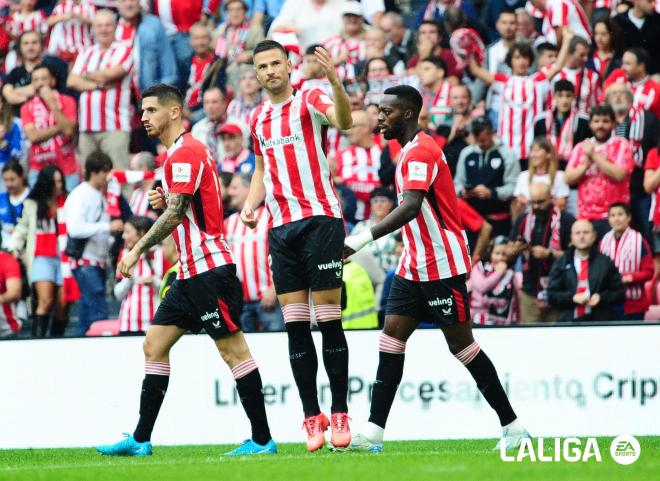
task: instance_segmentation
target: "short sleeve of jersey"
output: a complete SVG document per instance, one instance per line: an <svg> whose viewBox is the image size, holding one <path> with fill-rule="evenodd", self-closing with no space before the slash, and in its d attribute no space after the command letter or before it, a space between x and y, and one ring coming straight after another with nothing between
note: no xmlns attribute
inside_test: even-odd
<svg viewBox="0 0 660 481"><path fill-rule="evenodd" d="M25 126L34 123L34 117L33 112L31 108L31 101L28 101L21 106L20 111L20 116L22 125Z"/></svg>
<svg viewBox="0 0 660 481"><path fill-rule="evenodd" d="M77 56L73 67L71 71L71 73L78 75L82 74L85 70L85 59L87 51L88 50L82 50Z"/></svg>
<svg viewBox="0 0 660 481"><path fill-rule="evenodd" d="M260 107L251 112L250 125L251 135L252 139L253 149L255 155L262 156L263 154L261 149L261 145L257 136L256 129L258 116L257 112L260 112Z"/></svg>
<svg viewBox="0 0 660 481"><path fill-rule="evenodd" d="M315 88L308 92L306 102L309 108L312 110L324 126L329 124L326 114L328 109L334 105L331 98L319 89Z"/></svg>
<svg viewBox="0 0 660 481"><path fill-rule="evenodd" d="M581 142L572 150L570 158L567 165L567 169L571 168L575 168L579 167L582 163L582 158L583 146Z"/></svg>
<svg viewBox="0 0 660 481"><path fill-rule="evenodd" d="M416 147L407 155L402 167L402 174L403 182L402 191L409 190L418 190L429 191L433 178L434 172L436 167L436 163L430 151L422 147Z"/></svg>
<svg viewBox="0 0 660 481"><path fill-rule="evenodd" d="M3 255L1 259L2 259L3 268L2 268L4 280L15 278L22 279L20 267L17 260L13 256L9 255Z"/></svg>
<svg viewBox="0 0 660 481"><path fill-rule="evenodd" d="M73 97L66 95L60 95L61 102L62 106L62 112L66 118L72 121L77 122L77 109L76 102Z"/></svg>
<svg viewBox="0 0 660 481"><path fill-rule="evenodd" d="M197 185L197 179L202 168L203 159L200 157L201 153L197 152L190 148L182 147L175 151L170 160L169 169L167 180L168 188L169 193L194 195Z"/></svg>
<svg viewBox="0 0 660 481"><path fill-rule="evenodd" d="M645 170L649 170L653 169L654 170L660 167L660 160L659 149L655 148L649 151L646 162L644 168Z"/></svg>

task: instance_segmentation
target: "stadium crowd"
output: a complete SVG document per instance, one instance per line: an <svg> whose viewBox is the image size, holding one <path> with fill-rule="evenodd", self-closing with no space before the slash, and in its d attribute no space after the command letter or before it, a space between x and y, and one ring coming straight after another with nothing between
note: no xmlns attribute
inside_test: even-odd
<svg viewBox="0 0 660 481"><path fill-rule="evenodd" d="M394 180L402 147L395 141L385 141L377 130L379 100L385 88L403 84L417 87L425 99L418 125L439 143L452 173L474 264L469 283L474 324L499 325L546 322L660 319L660 294L655 294L660 271L660 59L651 45L660 45L660 1L648 0L433 0L429 1L339 0L0 0L1 95L0 100L0 216L3 250L0 254L0 338L145 332L160 300L175 278L177 254L170 239L141 258L132 279L115 278L116 261L142 237L159 213L150 208L146 192L159 186L159 167L168 152L145 135L140 119L140 92L157 82L176 84L185 94L185 124L213 155L222 179L227 239L233 250L245 299L241 324L246 332L284 330L284 324L270 276L267 241L268 211L261 205L257 229L248 229L239 219L255 165L254 143L262 140L250 133L251 111L262 102L261 88L251 63L251 50L264 37L279 41L290 55L292 83L300 90L319 88L331 96L332 90L313 54L319 44L329 51L351 100L353 125L347 132L328 128L326 145L348 232L357 233L380 222L397 203ZM351 258L344 267L343 324L348 329L376 328L381 323L384 304L402 249L400 233L383 237ZM110 320L109 300L121 301L117 320ZM75 305L76 324L69 327L70 307Z"/></svg>

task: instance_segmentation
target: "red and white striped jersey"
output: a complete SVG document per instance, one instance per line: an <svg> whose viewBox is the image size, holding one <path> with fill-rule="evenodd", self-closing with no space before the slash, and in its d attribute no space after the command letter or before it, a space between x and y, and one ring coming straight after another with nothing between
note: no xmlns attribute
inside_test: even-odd
<svg viewBox="0 0 660 481"><path fill-rule="evenodd" d="M422 89L422 93L424 101L424 105L428 108L430 121L433 126L439 126L447 123L451 121L452 112L450 98L451 85L448 81L443 81L440 87L436 92L431 89Z"/></svg>
<svg viewBox="0 0 660 481"><path fill-rule="evenodd" d="M10 279L22 279L21 272L18 262L13 256L0 250L0 294L6 293L6 282ZM15 307L15 303L2 303L0 306L0 335L6 335L10 333L16 333L20 331L22 324L16 313Z"/></svg>
<svg viewBox="0 0 660 481"><path fill-rule="evenodd" d="M357 208L355 216L356 220L364 220L369 218L370 214L370 195L373 190L381 185L380 179L378 173L380 166L380 158L382 151L380 145L375 144L370 148L366 148L353 145L338 152L336 158L336 175L342 179L343 184L356 194Z"/></svg>
<svg viewBox="0 0 660 481"><path fill-rule="evenodd" d="M638 109L646 110L650 110L656 117L660 117L660 85L649 76L647 76L639 82L632 83L626 79L625 71L620 67L612 72L603 85L603 94L606 92L608 87L615 82L624 83L633 91L633 106Z"/></svg>
<svg viewBox="0 0 660 481"><path fill-rule="evenodd" d="M82 50L91 46L94 42L91 30L91 25L83 22L78 19L71 19L55 24L51 30L48 47L48 51L54 55L58 55L62 53L77 53ZM86 18L93 19L97 8L86 0L64 0L56 5L51 15L53 17L75 14Z"/></svg>
<svg viewBox="0 0 660 481"><path fill-rule="evenodd" d="M188 88L186 93L185 102L188 107L194 107L199 106L202 102L202 84L207 71L210 66L216 58L213 54L209 54L206 58L201 58L196 55L193 56L188 81Z"/></svg>
<svg viewBox="0 0 660 481"><path fill-rule="evenodd" d="M264 205L254 211L258 222L256 229L250 229L242 223L239 213L232 214L225 221L225 228L227 235L227 241L231 247L236 262L237 274L242 284L244 300L249 302L260 301L265 293L271 286L272 280L268 257L268 212Z"/></svg>
<svg viewBox="0 0 660 481"><path fill-rule="evenodd" d="M136 24L130 24L122 18L120 18L117 24L117 27L115 31L115 41L126 41L132 44L134 40L136 32Z"/></svg>
<svg viewBox="0 0 660 481"><path fill-rule="evenodd" d="M542 32L547 41L553 43L557 43L555 28L568 27L572 30L575 36L579 36L591 43L591 31L588 18L582 7L577 0L547 0L543 19Z"/></svg>
<svg viewBox="0 0 660 481"><path fill-rule="evenodd" d="M552 80L551 85L554 89L554 84L559 80L568 80L574 85L576 101L575 105L578 107L578 112L582 114L588 115L592 107L598 104L601 89L600 84L600 78L597 72L585 67L581 69L571 69L564 67ZM548 96L548 108L553 109L552 98L552 87Z"/></svg>
<svg viewBox="0 0 660 481"><path fill-rule="evenodd" d="M46 14L41 10L36 10L25 15L19 12L8 15L5 22L5 28L12 38L16 38L26 31L33 31L41 33L43 35L47 34L49 29Z"/></svg>
<svg viewBox="0 0 660 481"><path fill-rule="evenodd" d="M155 246L140 257L133 271L133 277L129 281L131 285L122 301L119 313L119 332L143 332L147 330L154 315L158 304L158 287L166 270L166 263L161 246ZM141 279L152 277L155 281L151 283L141 283ZM121 253L119 259L128 254L129 250L125 248Z"/></svg>
<svg viewBox="0 0 660 481"><path fill-rule="evenodd" d="M187 194L192 196L192 201L184 219L173 233L179 256L179 279L186 279L223 265L235 263L225 238L223 221L224 216L220 183L215 162L204 145L187 133L181 135L167 151L167 158L163 166L162 185L168 199L171 194Z"/></svg>
<svg viewBox="0 0 660 481"><path fill-rule="evenodd" d="M229 102L226 113L228 119L238 119L246 125L249 125L251 112L262 102L262 95L260 90L260 92L253 102L247 102L240 94Z"/></svg>
<svg viewBox="0 0 660 481"><path fill-rule="evenodd" d="M134 65L131 45L126 42L114 42L105 51L98 43L82 51L77 57L72 70L74 74L81 75L117 66L121 66L127 74L119 80L101 89L81 92L79 99L79 131L84 132L130 131L130 117L131 73Z"/></svg>
<svg viewBox="0 0 660 481"><path fill-rule="evenodd" d="M495 81L492 88L502 95L502 102L498 124L498 134L506 146L517 154L520 159L526 159L534 137L533 133L535 121L543 114L549 91L549 83L544 73L539 73L527 76L511 76L497 72L494 77Z"/></svg>
<svg viewBox="0 0 660 481"><path fill-rule="evenodd" d="M329 123L325 113L333 105L332 100L319 89L306 91L294 91L291 97L277 105L266 101L253 111L250 124L255 154L264 158L264 181L266 192L266 204L271 216L271 225L274 227L318 215L338 218L342 218L340 204L333 187L329 165L323 148L326 127Z"/></svg>
<svg viewBox="0 0 660 481"><path fill-rule="evenodd" d="M141 188L136 188L132 193L129 200L129 204L132 214L138 216L148 216L154 211L150 211L150 205L148 199L148 194Z"/></svg>
<svg viewBox="0 0 660 481"><path fill-rule="evenodd" d="M326 39L322 44L333 59L341 58L345 57L345 62L353 65L358 62L366 59L366 43L364 39L357 39L352 37L344 38L341 34L337 34Z"/></svg>
<svg viewBox="0 0 660 481"><path fill-rule="evenodd" d="M471 264L466 235L463 229L450 171L442 150L428 134L420 132L402 148L400 160L396 167L395 182L399 205L403 199L403 192L407 190L422 190L426 192L420 213L417 217L402 228L404 248L397 270L397 275L413 281L430 281L447 278L467 273L471 270Z"/></svg>

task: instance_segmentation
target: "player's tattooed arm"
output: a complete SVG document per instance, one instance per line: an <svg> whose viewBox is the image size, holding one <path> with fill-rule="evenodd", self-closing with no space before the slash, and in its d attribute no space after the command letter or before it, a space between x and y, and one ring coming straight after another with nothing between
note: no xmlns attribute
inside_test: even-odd
<svg viewBox="0 0 660 481"><path fill-rule="evenodd" d="M159 243L172 233L184 218L192 200L192 196L188 194L177 193L175 194L170 194L166 210L156 221L146 234L139 240L135 247L141 254L153 246Z"/></svg>

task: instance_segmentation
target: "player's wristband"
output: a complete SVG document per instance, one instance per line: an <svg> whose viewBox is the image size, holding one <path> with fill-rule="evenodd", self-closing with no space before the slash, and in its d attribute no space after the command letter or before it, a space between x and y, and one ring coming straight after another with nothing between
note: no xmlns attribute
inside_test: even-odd
<svg viewBox="0 0 660 481"><path fill-rule="evenodd" d="M373 240L371 229L367 229L358 234L350 236L345 239L345 245L351 248L356 252L363 248L367 244Z"/></svg>

